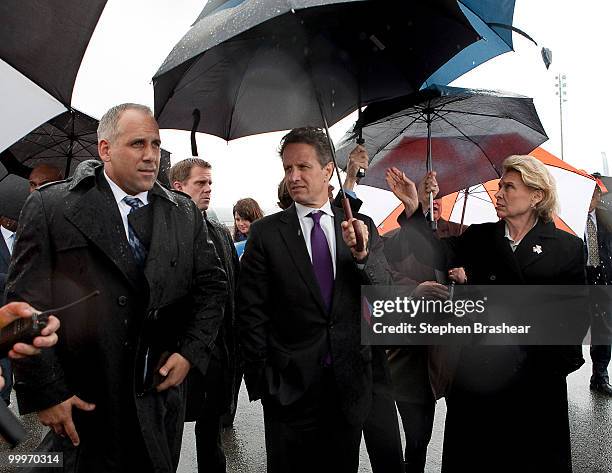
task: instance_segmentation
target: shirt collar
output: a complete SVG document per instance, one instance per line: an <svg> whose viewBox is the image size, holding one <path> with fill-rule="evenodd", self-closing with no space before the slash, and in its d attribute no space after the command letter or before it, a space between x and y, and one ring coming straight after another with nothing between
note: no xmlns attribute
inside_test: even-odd
<svg viewBox="0 0 612 473"><path fill-rule="evenodd" d="M15 232L13 232L0 225L0 229L3 236L5 240L8 240L10 236L15 234Z"/></svg>
<svg viewBox="0 0 612 473"><path fill-rule="evenodd" d="M595 223L596 220L596 209L593 209L590 213L589 211L589 215Z"/></svg>
<svg viewBox="0 0 612 473"><path fill-rule="evenodd" d="M505 221L505 231L504 236L509 240L511 244L516 245L518 245L522 240L522 239L515 242L510 235L508 224ZM539 220L540 219L536 218L535 222L525 235L532 229L536 226Z"/></svg>
<svg viewBox="0 0 612 473"><path fill-rule="evenodd" d="M109 184L110 187L117 204L121 203L125 197L129 195L118 186L108 175L104 169L103 173L105 178ZM148 205L148 191L144 191L132 197L140 199L144 205Z"/></svg>
<svg viewBox="0 0 612 473"><path fill-rule="evenodd" d="M334 216L332 211L330 202L326 200L326 203L321 207L317 209L315 208L305 206L299 203L295 202L296 211L299 219L304 218L311 213L315 211L319 210L333 218Z"/></svg>

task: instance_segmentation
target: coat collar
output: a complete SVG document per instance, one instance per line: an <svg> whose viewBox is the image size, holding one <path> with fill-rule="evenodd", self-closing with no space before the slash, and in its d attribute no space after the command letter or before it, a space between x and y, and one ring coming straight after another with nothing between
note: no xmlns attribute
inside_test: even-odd
<svg viewBox="0 0 612 473"><path fill-rule="evenodd" d="M103 162L96 160L87 160L79 164L75 170L73 177L69 179L70 183L68 187L68 191L72 191L83 186L91 188L95 185L97 176L101 174L104 166ZM178 206L178 201L173 193L162 186L156 181L153 187L149 192L149 196L157 196L165 199L177 206Z"/></svg>

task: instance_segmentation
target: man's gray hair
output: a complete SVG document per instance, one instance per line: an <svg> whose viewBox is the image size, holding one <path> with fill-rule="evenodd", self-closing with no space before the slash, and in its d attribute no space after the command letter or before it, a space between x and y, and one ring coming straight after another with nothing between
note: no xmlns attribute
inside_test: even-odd
<svg viewBox="0 0 612 473"><path fill-rule="evenodd" d="M119 132L118 125L119 120L122 113L127 110L138 110L153 117L153 111L148 107L144 105L132 103L122 103L124 104L117 105L109 109L102 117L99 122L97 130L97 135L98 141L103 140L110 142L112 142L116 139Z"/></svg>

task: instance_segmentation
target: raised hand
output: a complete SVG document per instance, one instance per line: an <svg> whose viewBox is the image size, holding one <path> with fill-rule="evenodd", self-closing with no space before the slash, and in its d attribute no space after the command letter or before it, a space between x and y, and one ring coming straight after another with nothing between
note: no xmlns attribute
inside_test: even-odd
<svg viewBox="0 0 612 473"><path fill-rule="evenodd" d="M410 217L418 207L419 201L417 190L414 182L408 178L405 174L395 167L393 167L386 170L385 178L390 189L394 194L405 206L405 212L408 217Z"/></svg>

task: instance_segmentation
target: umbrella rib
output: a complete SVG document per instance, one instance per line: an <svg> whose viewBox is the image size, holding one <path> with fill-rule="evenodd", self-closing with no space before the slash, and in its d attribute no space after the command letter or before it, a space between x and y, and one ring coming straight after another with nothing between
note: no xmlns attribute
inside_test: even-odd
<svg viewBox="0 0 612 473"><path fill-rule="evenodd" d="M386 148L388 145L399 137L418 120L418 116L417 118L413 119L409 124L402 128L400 132L396 134L392 135L394 136L386 142L381 145L375 152L372 157L376 156L379 152Z"/></svg>
<svg viewBox="0 0 612 473"><path fill-rule="evenodd" d="M461 131L458 127L451 122L445 118L440 116L440 119L445 122L453 128L482 151L483 154L489 162L494 170L497 172L497 170L494 164L489 157L482 147L476 142L468 136ZM433 111L435 112L433 113L437 115L437 112Z"/></svg>

